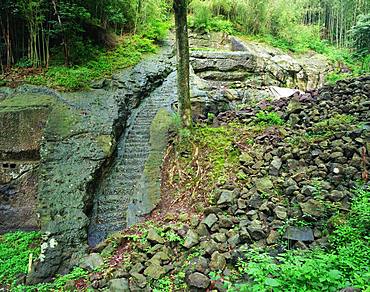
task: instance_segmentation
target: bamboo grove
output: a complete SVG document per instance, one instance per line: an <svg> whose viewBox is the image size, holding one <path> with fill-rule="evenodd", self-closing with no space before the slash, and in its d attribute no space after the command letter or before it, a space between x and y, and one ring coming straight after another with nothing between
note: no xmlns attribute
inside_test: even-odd
<svg viewBox="0 0 370 292"><path fill-rule="evenodd" d="M0 47L1 67L2 71L15 64L37 67L42 66L47 68L52 60L60 58L65 65L71 65L78 61L77 55L85 55L90 46L102 46L109 47L114 45L115 35L121 35L127 33L134 33L156 25L168 15L168 1L163 0L45 0L0 0Z"/></svg>
<svg viewBox="0 0 370 292"><path fill-rule="evenodd" d="M0 0L0 63L2 72L14 65L25 67L47 67L51 64L63 64L68 66L80 63L90 55L94 55L94 48L114 47L116 36L131 33L148 32L152 29L156 29L171 16L172 0ZM339 47L353 47L364 56L370 53L370 0L189 0L189 11L202 25L212 18L218 18L230 22L236 30L242 33L254 35L268 34L274 37L286 39L292 36L304 35L309 42L313 34Z"/></svg>
<svg viewBox="0 0 370 292"><path fill-rule="evenodd" d="M353 29L359 22L363 26L362 30L365 35L361 36L362 42L366 39L370 39L370 23L368 21L370 10L370 0L192 0L190 6L192 12L198 21L204 23L211 15L231 21L239 30L251 35L260 34L270 34L273 36L286 38L287 35L291 35L308 33L308 29L315 30L321 39L324 39L339 47L349 47L353 45Z"/></svg>

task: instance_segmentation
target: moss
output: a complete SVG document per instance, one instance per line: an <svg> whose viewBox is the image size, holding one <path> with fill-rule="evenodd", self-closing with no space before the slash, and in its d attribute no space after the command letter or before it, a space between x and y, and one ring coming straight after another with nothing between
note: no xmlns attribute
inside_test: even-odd
<svg viewBox="0 0 370 292"><path fill-rule="evenodd" d="M47 126L46 132L50 135L56 137L67 137L74 133L74 130L76 130L78 125L82 120L81 116L79 116L76 112L64 105L55 103L53 105L53 109L50 115Z"/></svg>
<svg viewBox="0 0 370 292"><path fill-rule="evenodd" d="M166 109L161 109L153 120L151 125L150 134L150 153L145 165L144 173L150 202L155 206L159 202L160 198L160 189L161 167L163 160L164 153L168 143L168 135L169 131L172 126L172 119L170 115Z"/></svg>
<svg viewBox="0 0 370 292"><path fill-rule="evenodd" d="M20 95L16 95L6 99L0 101L0 112L6 112L12 110L17 110L26 108L30 107L51 106L54 102L54 101L53 97L47 95L21 94Z"/></svg>
<svg viewBox="0 0 370 292"><path fill-rule="evenodd" d="M50 135L60 137L64 137L68 136L73 133L73 132L76 127L82 120L80 115L65 105L57 102L53 97L48 95L26 94L19 94L8 98L0 102L0 112L6 112L23 110L27 108L45 107L49 107L52 109L48 121L46 129L46 133Z"/></svg>
<svg viewBox="0 0 370 292"><path fill-rule="evenodd" d="M113 149L113 145L114 145L112 137L109 135L100 135L102 136L98 136L97 139L98 146L102 149L105 155L106 156L108 157L112 155Z"/></svg>

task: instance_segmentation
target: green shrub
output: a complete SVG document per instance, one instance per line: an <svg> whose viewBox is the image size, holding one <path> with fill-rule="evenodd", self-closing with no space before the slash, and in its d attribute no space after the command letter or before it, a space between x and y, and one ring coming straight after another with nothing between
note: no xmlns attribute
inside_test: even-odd
<svg viewBox="0 0 370 292"><path fill-rule="evenodd" d="M284 120L275 112L271 112L261 111L257 113L256 112L256 116L257 122L261 125L282 125L284 124Z"/></svg>

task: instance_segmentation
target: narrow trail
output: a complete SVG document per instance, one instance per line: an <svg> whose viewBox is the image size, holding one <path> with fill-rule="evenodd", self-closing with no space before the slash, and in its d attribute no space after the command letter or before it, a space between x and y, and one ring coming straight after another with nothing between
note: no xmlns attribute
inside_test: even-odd
<svg viewBox="0 0 370 292"><path fill-rule="evenodd" d="M89 245L93 246L105 239L111 233L122 230L136 222L134 219L140 215L140 207L135 206L141 203L133 201L141 196L137 194L137 186L140 179L143 174L145 163L149 155L150 149L150 129L152 121L161 108L170 108L171 102L175 99L176 91L175 74L171 73L167 78L162 85L155 89L145 100L132 114L129 121L128 127L118 143L116 159L99 188L96 195L89 228ZM128 217L128 209L130 205L130 215Z"/></svg>

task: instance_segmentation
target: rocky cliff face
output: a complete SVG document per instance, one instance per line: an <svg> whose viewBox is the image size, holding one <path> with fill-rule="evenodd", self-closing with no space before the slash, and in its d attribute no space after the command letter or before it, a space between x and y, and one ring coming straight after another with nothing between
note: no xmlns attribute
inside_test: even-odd
<svg viewBox="0 0 370 292"><path fill-rule="evenodd" d="M37 190L37 170L40 158L39 152L43 133L49 112L49 108L36 104L31 107L26 107L14 101L21 98L32 98L32 96L13 97L13 98L1 103L0 114L0 126L1 130L0 135L0 233L11 230L28 229L38 229L39 225L36 212Z"/></svg>
<svg viewBox="0 0 370 292"><path fill-rule="evenodd" d="M285 53L280 50L250 41L245 41L222 34L216 34L202 35L196 34L191 36L192 51L191 56L191 63L197 78L196 79L197 88L205 90L208 99L218 103L238 103L247 101L255 98L259 99L271 96L269 86L274 86L298 89L304 91L316 89L323 86L325 77L332 69L328 60L322 55L311 53L296 56ZM199 95L195 92L194 97L200 99Z"/></svg>
<svg viewBox="0 0 370 292"><path fill-rule="evenodd" d="M88 92L61 94L45 88L29 87L20 88L4 95L1 100L0 121L11 119L13 123L7 123L7 132L0 133L0 149L2 166L0 188L2 209L0 215L8 225L0 227L7 229L29 226L40 226L45 235L40 260L34 265L30 282L40 281L57 273L64 273L87 251L88 243L95 245L113 232L123 229L137 222L154 208L159 199L160 178L159 174L170 118L160 109L176 106L176 78L171 47L157 55L144 61L133 68L117 74L111 79L94 84L95 89ZM199 117L210 112L217 114L254 98L268 95L267 87L271 85L307 87L310 79L298 79L298 75L308 71L296 61L262 49L233 42L226 38L221 47L230 49L221 52L192 51L192 102L195 116ZM299 101L284 100L279 111L288 111L287 119L294 125L311 120L304 111L299 110L307 105ZM2 110L4 105L9 103L19 107L23 100L22 111ZM9 218L30 218L17 221L12 228ZM260 185L271 185L270 181L262 181ZM16 186L17 198L14 195L12 184ZM319 85L321 81L315 80L312 86ZM40 222L36 221L36 211L40 216ZM25 164L31 171L25 173ZM27 210L22 210L21 206L29 206ZM353 87L363 93L363 88ZM263 233L268 236L269 229ZM239 51L231 51L233 47ZM360 84L368 84L362 80Z"/></svg>
<svg viewBox="0 0 370 292"><path fill-rule="evenodd" d="M161 221L158 226L151 225L119 233L99 246L94 253L85 258L81 266L91 271L84 285L102 291L150 291L156 285L168 281L173 285L179 285L181 291L206 291L210 289L225 291L223 280L230 276L246 250L261 247L268 248L272 255L278 254L287 249L306 249L329 246L328 238L335 220L348 214L354 195L353 189L358 181L368 179L370 147L370 76L340 82L335 86L325 86L317 92L269 101L264 100L256 104L246 104L244 110L233 110L221 113L214 119L214 126L238 125L235 131L243 132L239 137L237 132L233 146L240 154L236 172L244 174L237 180L234 173L230 175L228 180L208 192L213 193L212 202L199 217L192 213L184 224L165 224ZM258 125L257 114L262 111L278 113L284 123ZM99 274L91 270L103 262L103 256L110 267ZM199 149L197 164L207 159ZM186 157L193 152L182 149ZM220 274L216 279L213 274Z"/></svg>

